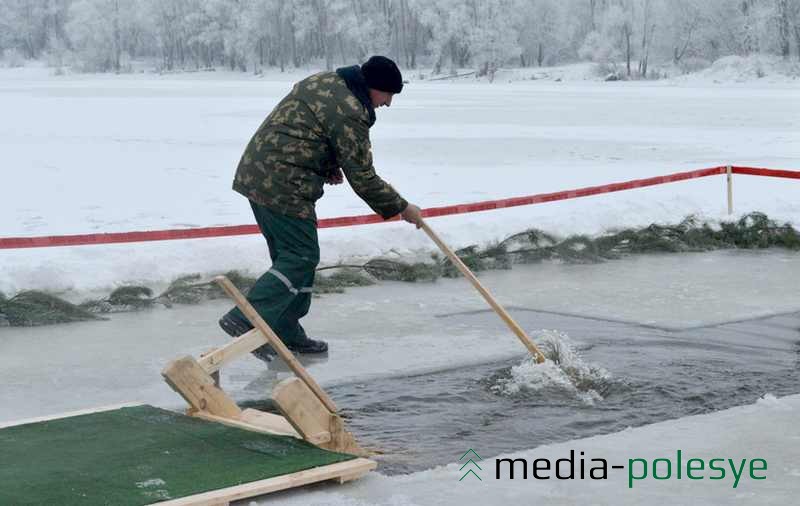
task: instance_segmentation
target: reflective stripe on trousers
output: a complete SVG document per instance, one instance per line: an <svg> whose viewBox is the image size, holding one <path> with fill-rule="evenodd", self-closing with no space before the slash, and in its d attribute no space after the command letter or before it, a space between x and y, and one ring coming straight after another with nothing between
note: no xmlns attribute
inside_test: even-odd
<svg viewBox="0 0 800 506"><path fill-rule="evenodd" d="M289 279L282 273L276 269L272 268L267 271L267 272L275 277L283 283L292 294L296 295L299 293L311 293L314 289L311 287L303 287L299 289L295 288Z"/></svg>

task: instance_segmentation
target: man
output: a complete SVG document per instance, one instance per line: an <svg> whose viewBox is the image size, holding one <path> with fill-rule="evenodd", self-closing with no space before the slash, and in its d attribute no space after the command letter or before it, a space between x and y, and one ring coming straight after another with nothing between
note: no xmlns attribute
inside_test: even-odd
<svg viewBox="0 0 800 506"><path fill-rule="evenodd" d="M390 106L394 95L403 91L402 75L394 62L384 56L374 56L361 66L346 67L313 75L297 83L260 126L247 147L236 172L233 189L248 198L256 220L268 244L272 267L257 280L247 296L248 300L289 349L299 353L325 353L328 347L326 342L309 338L299 321L309 310L316 267L319 261L319 248L316 226L315 203L323 194L323 184L341 184L345 176L355 192L378 214L387 219L400 214L404 220L420 227L422 220L419 207L409 203L374 172L368 129L375 123L375 108ZM237 307L221 317L219 324L225 332L234 337L249 331L253 327ZM260 359L268 361L276 354L268 344L252 352Z"/></svg>

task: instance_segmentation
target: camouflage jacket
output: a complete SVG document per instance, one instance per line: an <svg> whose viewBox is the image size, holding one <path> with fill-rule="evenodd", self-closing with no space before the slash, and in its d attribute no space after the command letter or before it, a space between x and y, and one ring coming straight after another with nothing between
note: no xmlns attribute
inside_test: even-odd
<svg viewBox="0 0 800 506"><path fill-rule="evenodd" d="M345 79L335 72L324 72L309 77L295 84L292 91L279 103L261 125L249 143L238 166L232 188L252 201L285 215L315 220L315 203L323 194L323 185L327 177L340 167L352 188L375 212L387 219L405 210L407 202L388 184L375 173L368 130L374 121L374 113L351 92Z"/></svg>

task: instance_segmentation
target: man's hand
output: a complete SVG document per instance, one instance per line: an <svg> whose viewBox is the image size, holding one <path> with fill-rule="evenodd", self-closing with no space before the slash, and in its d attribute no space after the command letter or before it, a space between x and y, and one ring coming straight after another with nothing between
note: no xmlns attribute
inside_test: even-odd
<svg viewBox="0 0 800 506"><path fill-rule="evenodd" d="M343 183L343 176L342 172L340 168L336 168L326 179L326 184L337 185Z"/></svg>
<svg viewBox="0 0 800 506"><path fill-rule="evenodd" d="M421 228L423 224L423 219L420 208L413 204L409 203L405 210L401 213L401 217L407 222L415 224L417 229Z"/></svg>

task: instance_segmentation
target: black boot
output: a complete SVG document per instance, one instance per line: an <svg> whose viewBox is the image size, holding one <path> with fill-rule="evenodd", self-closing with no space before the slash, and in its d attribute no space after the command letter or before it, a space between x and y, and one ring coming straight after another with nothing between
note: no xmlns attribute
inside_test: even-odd
<svg viewBox="0 0 800 506"><path fill-rule="evenodd" d="M254 327L248 322L234 316L227 312L218 322L220 327L230 336L235 338L244 334Z"/></svg>
<svg viewBox="0 0 800 506"><path fill-rule="evenodd" d="M253 326L248 322L234 316L227 312L219 321L219 325L226 333L232 337L238 337L253 329ZM265 344L252 352L255 357L265 362L270 362L277 354L269 344Z"/></svg>
<svg viewBox="0 0 800 506"><path fill-rule="evenodd" d="M321 340L316 340L306 337L303 339L298 341L285 343L288 348L295 353L306 354L324 353L328 351L328 346L326 342Z"/></svg>
<svg viewBox="0 0 800 506"><path fill-rule="evenodd" d="M252 352L252 355L264 362L267 363L271 362L277 355L277 354L270 344L265 344Z"/></svg>
<svg viewBox="0 0 800 506"><path fill-rule="evenodd" d="M303 354L316 354L325 353L329 350L326 342L321 340L315 340L307 337L303 331L298 339L284 342L288 349L296 353ZM219 325L226 333L232 337L239 337L253 328L251 324L227 312L219 321ZM265 362L270 362L277 354L270 345L266 344L251 352L253 355Z"/></svg>
<svg viewBox="0 0 800 506"><path fill-rule="evenodd" d="M296 327L296 331L292 339L288 339L281 337L288 349L297 354L317 354L326 353L328 350L328 346L325 341L312 339L308 337L302 326L298 323Z"/></svg>

